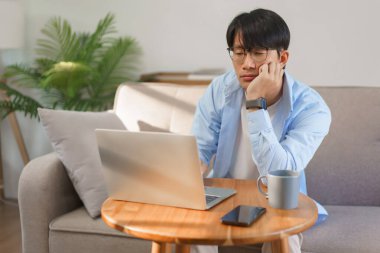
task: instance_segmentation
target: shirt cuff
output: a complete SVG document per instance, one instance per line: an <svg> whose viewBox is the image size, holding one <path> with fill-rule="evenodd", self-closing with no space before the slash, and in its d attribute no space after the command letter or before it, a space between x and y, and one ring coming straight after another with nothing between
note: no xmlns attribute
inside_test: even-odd
<svg viewBox="0 0 380 253"><path fill-rule="evenodd" d="M249 112L247 113L248 121L248 130L250 134L256 133L264 130L271 129L272 127L271 121L268 113L267 110L261 109L260 110L253 112Z"/></svg>

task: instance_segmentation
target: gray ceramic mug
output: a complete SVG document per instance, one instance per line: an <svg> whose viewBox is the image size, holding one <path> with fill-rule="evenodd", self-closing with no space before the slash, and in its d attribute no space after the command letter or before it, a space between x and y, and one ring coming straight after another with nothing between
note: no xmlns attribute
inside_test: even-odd
<svg viewBox="0 0 380 253"><path fill-rule="evenodd" d="M298 204L298 196L300 187L299 178L299 173L294 171L286 170L279 170L270 172L265 176L260 176L257 181L258 190L262 194L268 197L269 201L269 205L274 208L283 209L292 209L297 208ZM262 188L262 179L266 177L268 184L268 192L264 192Z"/></svg>

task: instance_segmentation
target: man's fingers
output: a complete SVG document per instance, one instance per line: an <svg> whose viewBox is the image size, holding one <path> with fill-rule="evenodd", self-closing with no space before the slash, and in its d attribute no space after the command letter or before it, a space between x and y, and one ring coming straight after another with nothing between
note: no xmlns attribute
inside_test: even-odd
<svg viewBox="0 0 380 253"><path fill-rule="evenodd" d="M269 62L268 65L268 72L271 76L273 74L274 66L273 67L273 62Z"/></svg>
<svg viewBox="0 0 380 253"><path fill-rule="evenodd" d="M268 74L268 72L269 68L267 63L266 63L262 65L261 65L259 69L259 73L262 74L260 73Z"/></svg>
<svg viewBox="0 0 380 253"><path fill-rule="evenodd" d="M281 72L282 74L281 69L282 71L281 65L280 63L276 63L276 68L275 72L274 76L275 75L274 77L277 79L282 77Z"/></svg>
<svg viewBox="0 0 380 253"><path fill-rule="evenodd" d="M270 62L272 63L269 63L269 74L272 80L277 80L281 79L283 74L283 70L281 66L281 63L274 62Z"/></svg>
<svg viewBox="0 0 380 253"><path fill-rule="evenodd" d="M269 74L271 75L272 79L277 79L277 78L279 74L280 68L279 63L275 62L271 62L269 65Z"/></svg>

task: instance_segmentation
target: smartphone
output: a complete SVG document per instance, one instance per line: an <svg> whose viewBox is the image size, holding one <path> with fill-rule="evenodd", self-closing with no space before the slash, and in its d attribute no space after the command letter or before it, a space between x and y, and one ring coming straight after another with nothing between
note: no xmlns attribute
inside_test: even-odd
<svg viewBox="0 0 380 253"><path fill-rule="evenodd" d="M249 226L263 214L265 213L266 209L262 207L241 205L236 207L221 218L222 224L241 226Z"/></svg>

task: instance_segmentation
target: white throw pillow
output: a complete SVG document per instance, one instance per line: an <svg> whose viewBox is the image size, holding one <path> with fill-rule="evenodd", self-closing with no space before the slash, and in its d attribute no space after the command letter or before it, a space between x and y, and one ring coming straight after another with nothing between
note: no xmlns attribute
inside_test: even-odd
<svg viewBox="0 0 380 253"><path fill-rule="evenodd" d="M39 108L38 111L42 124L59 158L63 163L76 191L77 192L90 216L94 218L100 215L100 209L102 204L108 195L106 188L103 174L101 170L101 162L99 154L94 130L98 128L107 129L116 129L125 130L126 128L116 114L109 112L82 112L44 109Z"/></svg>

